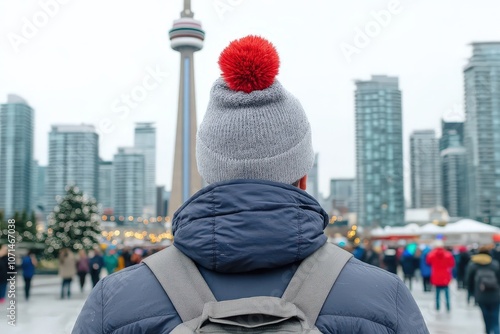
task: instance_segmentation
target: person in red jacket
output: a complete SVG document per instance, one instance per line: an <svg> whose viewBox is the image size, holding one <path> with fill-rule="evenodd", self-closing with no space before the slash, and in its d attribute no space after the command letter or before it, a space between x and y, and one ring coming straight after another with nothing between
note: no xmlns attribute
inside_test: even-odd
<svg viewBox="0 0 500 334"><path fill-rule="evenodd" d="M436 310L440 310L440 297L441 291L444 291L445 295L447 311L450 311L449 292L448 286L452 278L452 270L456 264L452 253L444 249L444 244L442 240L436 240L434 243L434 249L427 255L427 262L431 267L431 284L436 287Z"/></svg>

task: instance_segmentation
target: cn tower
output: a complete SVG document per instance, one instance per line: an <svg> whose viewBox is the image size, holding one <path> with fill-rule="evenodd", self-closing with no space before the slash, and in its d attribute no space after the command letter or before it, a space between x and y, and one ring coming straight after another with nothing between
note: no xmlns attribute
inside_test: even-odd
<svg viewBox="0 0 500 334"><path fill-rule="evenodd" d="M191 0L184 0L184 9L181 13L181 18L174 21L173 28L169 31L169 35L172 49L179 52L181 56L181 64L179 94L173 176L171 196L168 207L168 215L172 218L174 212L192 195L201 188L202 184L201 177L198 172L197 168L195 152L195 143L197 127L195 95L194 72L194 52L198 51L202 49L205 35L200 21L194 19L194 14L191 10Z"/></svg>

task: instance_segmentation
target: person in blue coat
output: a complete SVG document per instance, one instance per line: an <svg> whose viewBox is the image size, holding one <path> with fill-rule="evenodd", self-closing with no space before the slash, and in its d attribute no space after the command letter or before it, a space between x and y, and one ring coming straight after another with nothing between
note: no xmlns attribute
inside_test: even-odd
<svg viewBox="0 0 500 334"><path fill-rule="evenodd" d="M30 250L27 255L25 255L22 259L22 263L23 277L25 284L24 288L25 292L25 299L29 301L31 287L32 279L35 273L35 268L37 265L37 260L33 251L31 250Z"/></svg>
<svg viewBox="0 0 500 334"><path fill-rule="evenodd" d="M431 272L431 268L429 264L427 262L427 256L431 250L430 246L425 245L421 253L420 262L420 269L421 275L423 279L423 288L424 292L428 292L432 291L432 286L430 282Z"/></svg>
<svg viewBox="0 0 500 334"><path fill-rule="evenodd" d="M196 263L197 267L217 301L224 301L259 296L281 297L298 265L328 241L324 231L330 219L316 199L306 192L307 176L314 163L315 155L312 145L311 127L300 102L285 89L275 77L279 68L279 59L273 44L259 37L249 36L233 42L224 50L219 59L222 75L212 87L209 105L196 137L196 160L199 172L208 185L188 199L174 214L172 225L175 247ZM410 334L429 333L421 313L410 292L398 277L352 257L345 266L330 291L315 324L322 333L384 333ZM149 268L142 263L125 269L104 278L97 284L85 304L75 324L73 334L169 333L182 322L169 298ZM186 291L193 288L186 285Z"/></svg>

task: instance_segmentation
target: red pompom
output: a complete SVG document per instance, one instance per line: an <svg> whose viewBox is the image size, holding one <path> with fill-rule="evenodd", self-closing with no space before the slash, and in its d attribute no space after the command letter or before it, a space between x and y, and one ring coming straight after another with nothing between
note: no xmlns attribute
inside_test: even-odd
<svg viewBox="0 0 500 334"><path fill-rule="evenodd" d="M237 40L233 41L221 54L218 62L222 72L222 77L228 85L230 89L247 93L257 90L262 90L267 88L273 84L276 76L278 74L280 62L278 54L275 48L270 42L263 38L255 36L248 36Z"/></svg>

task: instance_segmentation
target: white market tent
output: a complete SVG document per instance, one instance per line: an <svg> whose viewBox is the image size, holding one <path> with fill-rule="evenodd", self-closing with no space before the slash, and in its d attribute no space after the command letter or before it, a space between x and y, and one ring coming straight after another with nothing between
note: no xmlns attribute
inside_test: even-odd
<svg viewBox="0 0 500 334"><path fill-rule="evenodd" d="M444 227L438 226L432 223L428 223L420 228L420 235L432 235L443 234L445 229Z"/></svg>
<svg viewBox="0 0 500 334"><path fill-rule="evenodd" d="M406 236L419 236L425 239L432 239L437 235L448 236L450 241L462 242L479 241L491 241L491 237L496 234L500 234L500 228L469 219L463 219L455 223L451 223L443 227L430 223L420 227L416 224L410 224L403 227L389 227L373 229L372 233L373 237L382 239L395 237L396 238L403 238Z"/></svg>
<svg viewBox="0 0 500 334"><path fill-rule="evenodd" d="M500 228L469 219L463 219L455 223L446 225L444 228L445 234L470 234L468 233L477 234L492 234L500 233Z"/></svg>

